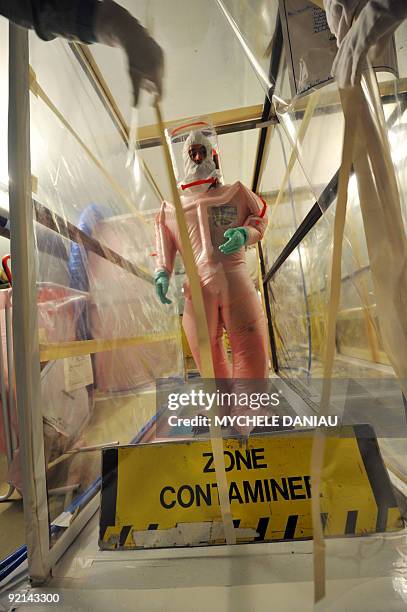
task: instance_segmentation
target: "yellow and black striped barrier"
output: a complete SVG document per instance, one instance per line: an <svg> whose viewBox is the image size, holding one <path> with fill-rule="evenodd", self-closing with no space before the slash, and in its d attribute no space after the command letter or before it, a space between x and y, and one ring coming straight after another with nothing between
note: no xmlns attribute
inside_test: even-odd
<svg viewBox="0 0 407 612"><path fill-rule="evenodd" d="M193 440L118 447L103 450L102 494L100 528L100 548L105 549L123 549L220 544L225 542L210 441ZM289 540L312 538L311 498L312 492L310 469L313 430L224 439L224 456L233 521L238 542ZM383 463L373 430L364 424L341 429L341 435L327 436L324 467L322 475L321 517L325 536L361 535L402 529L403 524L388 475Z"/></svg>

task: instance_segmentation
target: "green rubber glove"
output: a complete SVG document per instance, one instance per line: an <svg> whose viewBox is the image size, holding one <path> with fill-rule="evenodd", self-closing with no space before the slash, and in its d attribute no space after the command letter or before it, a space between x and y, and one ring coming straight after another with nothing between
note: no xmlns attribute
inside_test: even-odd
<svg viewBox="0 0 407 612"><path fill-rule="evenodd" d="M242 227L236 228L230 228L225 231L224 236L228 240L219 247L220 251L224 254L230 254L234 253L244 246L248 239L248 232L246 228Z"/></svg>
<svg viewBox="0 0 407 612"><path fill-rule="evenodd" d="M155 273L155 277L154 277L156 293L162 304L170 304L173 302L166 297L169 287L169 273L165 270L160 270Z"/></svg>

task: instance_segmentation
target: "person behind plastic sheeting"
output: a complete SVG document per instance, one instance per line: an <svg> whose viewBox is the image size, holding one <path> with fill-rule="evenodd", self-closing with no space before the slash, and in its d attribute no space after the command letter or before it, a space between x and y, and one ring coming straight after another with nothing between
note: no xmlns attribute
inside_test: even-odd
<svg viewBox="0 0 407 612"><path fill-rule="evenodd" d="M332 73L335 77L340 88L352 87L359 83L361 74L368 52L372 47L376 51L383 45L407 16L407 0L324 0L324 5L330 30L336 36L339 49L332 68Z"/></svg>
<svg viewBox="0 0 407 612"><path fill-rule="evenodd" d="M34 28L38 36L44 40L51 40L58 36L69 39L74 39L86 44L97 42L111 46L121 47L127 55L129 73L132 84L134 105L137 106L140 88L143 87L161 96L164 64L164 56L161 48L149 35L146 29L126 10L111 0L0 0L0 14L17 24L29 28Z"/></svg>
<svg viewBox="0 0 407 612"><path fill-rule="evenodd" d="M263 237L267 222L265 214L266 206L255 194L238 182L231 185L222 185L216 149L202 131L196 130L190 132L183 145L184 180L178 183L183 193L181 199L202 290L207 319L216 379L266 379L268 374L267 333L266 323L261 303L252 281L245 259L245 247L257 243ZM155 280L157 294L162 304L168 304L167 292L177 250L183 255L174 206L165 200L156 219L156 240L157 258ZM184 286L185 300L183 325L196 365L201 369L196 323L189 286L187 282ZM224 328L228 333L232 356L232 369L229 363L223 343ZM252 428L237 428L245 434Z"/></svg>

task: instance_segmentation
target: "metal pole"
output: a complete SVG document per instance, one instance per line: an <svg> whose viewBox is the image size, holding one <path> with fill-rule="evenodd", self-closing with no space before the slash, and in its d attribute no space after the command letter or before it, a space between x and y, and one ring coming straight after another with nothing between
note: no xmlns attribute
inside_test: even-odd
<svg viewBox="0 0 407 612"><path fill-rule="evenodd" d="M269 80L272 85L265 99L262 116L262 123L270 120L272 108L271 100L280 67L283 49L282 23L278 12L277 16L275 30L271 47L271 54L269 72ZM264 280L266 274L266 270L263 251L261 244L259 242L258 249L261 275L263 280L263 289L264 303L266 312L273 369L278 374L279 368L278 357L272 317L271 303L269 286ZM261 172L269 127L269 125L261 129L256 157L255 168L252 186L252 190L257 193Z"/></svg>
<svg viewBox="0 0 407 612"><path fill-rule="evenodd" d="M38 338L36 273L36 263L32 206L31 199L30 138L28 31L10 23L9 36L9 90L8 145L11 254L13 269L13 342L17 408L18 412L20 449L23 483L24 512L30 577L35 581L43 581L49 573L49 529L41 402L39 345Z"/></svg>

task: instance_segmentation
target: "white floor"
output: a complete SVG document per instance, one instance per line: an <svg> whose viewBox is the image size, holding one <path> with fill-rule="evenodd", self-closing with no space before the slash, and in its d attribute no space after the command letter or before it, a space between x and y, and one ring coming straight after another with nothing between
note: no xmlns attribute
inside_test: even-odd
<svg viewBox="0 0 407 612"><path fill-rule="evenodd" d="M36 612L45 611L57 606L59 610L72 612L138 611L250 612L262 612L266 610L277 612L307 612L313 610L312 545L311 541L265 544L125 552L100 552L97 548L97 516L95 516L55 568L54 576L46 586L32 591L60 594L61 604L34 605ZM407 610L407 532L394 535L389 534L366 537L327 540L327 597L314 609L335 612L393 612ZM33 609L32 603L13 608L17 610ZM0 609L11 609L3 598L3 608L0 601Z"/></svg>

